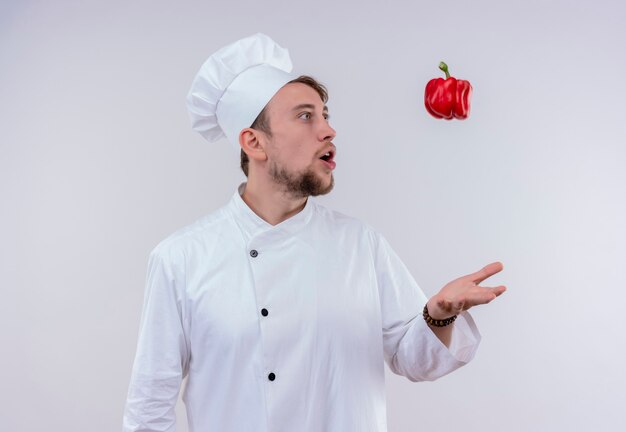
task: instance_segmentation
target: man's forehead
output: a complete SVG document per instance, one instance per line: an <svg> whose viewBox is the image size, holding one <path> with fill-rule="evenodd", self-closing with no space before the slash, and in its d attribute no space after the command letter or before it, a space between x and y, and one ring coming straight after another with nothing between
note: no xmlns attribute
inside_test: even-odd
<svg viewBox="0 0 626 432"><path fill-rule="evenodd" d="M291 108L291 111L295 111L306 108L311 109L315 109L316 107L314 104L310 103L301 103ZM327 112L328 110L328 108L325 104L322 111Z"/></svg>
<svg viewBox="0 0 626 432"><path fill-rule="evenodd" d="M322 99L316 90L309 86L303 83L295 82L297 83L290 83L281 88L271 100L272 109L278 110L282 112L292 112L303 108L314 109L322 104ZM327 112L328 108L325 104L323 107L323 112Z"/></svg>

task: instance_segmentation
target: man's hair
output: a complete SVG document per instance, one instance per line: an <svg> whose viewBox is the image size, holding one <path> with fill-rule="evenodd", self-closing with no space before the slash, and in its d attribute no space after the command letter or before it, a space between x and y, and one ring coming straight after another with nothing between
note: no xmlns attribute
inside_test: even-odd
<svg viewBox="0 0 626 432"><path fill-rule="evenodd" d="M325 104L328 100L328 93L326 87L311 76L302 75L297 78L290 81L286 84L295 83L302 83L307 85L317 91L321 99ZM267 110L267 104L257 117L250 127L251 128L265 133L267 136L272 137L272 133L269 124L269 116ZM240 166L246 177L248 177L248 171L249 159L246 153L241 148L241 161Z"/></svg>

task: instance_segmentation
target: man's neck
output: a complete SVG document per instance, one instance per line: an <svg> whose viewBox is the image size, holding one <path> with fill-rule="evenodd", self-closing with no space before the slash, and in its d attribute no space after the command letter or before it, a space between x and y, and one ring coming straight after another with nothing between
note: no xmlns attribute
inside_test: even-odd
<svg viewBox="0 0 626 432"><path fill-rule="evenodd" d="M250 181L249 178L241 198L253 212L270 224L274 226L288 219L301 211L305 206L308 198L294 198L280 189L274 184L269 184L263 187L258 182Z"/></svg>

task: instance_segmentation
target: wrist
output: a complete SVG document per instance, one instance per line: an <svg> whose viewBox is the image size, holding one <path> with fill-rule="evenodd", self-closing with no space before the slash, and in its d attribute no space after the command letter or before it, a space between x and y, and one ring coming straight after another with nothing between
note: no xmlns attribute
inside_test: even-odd
<svg viewBox="0 0 626 432"><path fill-rule="evenodd" d="M437 313L433 313L430 311L428 302L424 307L423 312L423 317L426 322L431 326L438 327L444 327L449 325L453 323L456 319L458 315L447 316L443 316Z"/></svg>
<svg viewBox="0 0 626 432"><path fill-rule="evenodd" d="M441 320L449 318L454 315L451 311L447 311L440 306L440 304L444 303L437 294L429 299L426 305L430 317L434 319Z"/></svg>

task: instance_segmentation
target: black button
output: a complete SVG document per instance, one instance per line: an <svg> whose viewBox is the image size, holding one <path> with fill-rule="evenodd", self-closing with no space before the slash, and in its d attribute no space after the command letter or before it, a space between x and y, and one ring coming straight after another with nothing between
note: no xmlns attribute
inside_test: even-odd
<svg viewBox="0 0 626 432"><path fill-rule="evenodd" d="M252 250L251 249L250 254L252 257L256 257L258 256L258 252L256 250Z"/></svg>
<svg viewBox="0 0 626 432"><path fill-rule="evenodd" d="M274 373L270 373L268 376L268 378L270 381L274 381L275 379L275 375Z"/></svg>
<svg viewBox="0 0 626 432"><path fill-rule="evenodd" d="M268 314L268 313L267 309L263 308L261 311L261 312L263 316L267 316Z"/></svg>

